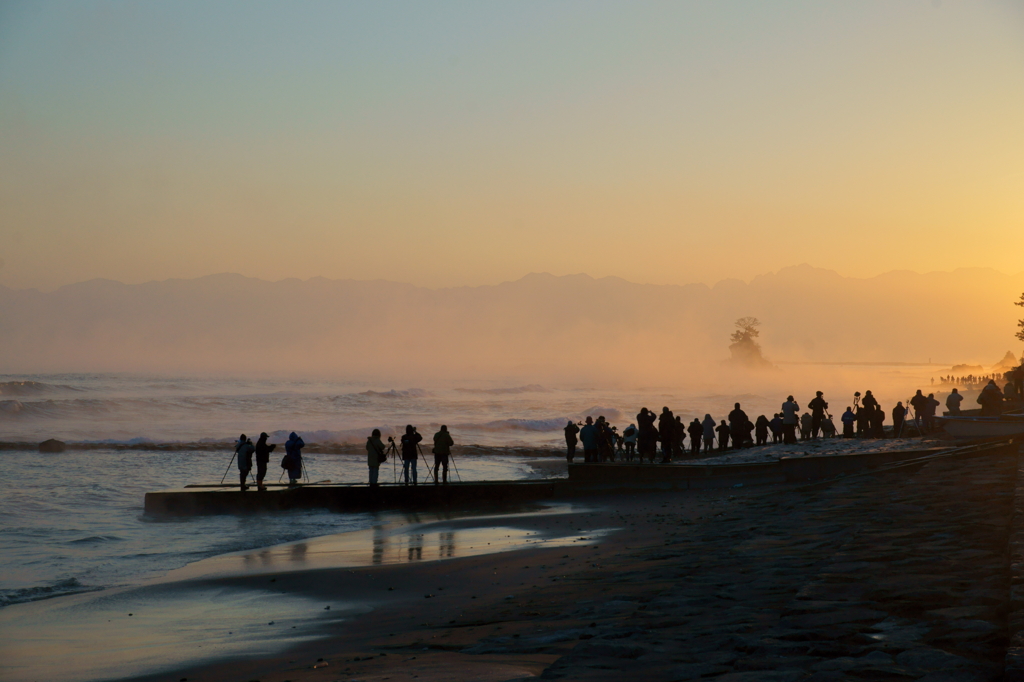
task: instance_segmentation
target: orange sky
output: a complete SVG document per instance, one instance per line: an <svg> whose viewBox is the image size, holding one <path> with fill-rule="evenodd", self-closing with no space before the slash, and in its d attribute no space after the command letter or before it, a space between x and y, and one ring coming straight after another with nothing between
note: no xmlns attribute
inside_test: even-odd
<svg viewBox="0 0 1024 682"><path fill-rule="evenodd" d="M384 278L435 287L508 281L534 271L615 275L637 282L678 283L745 278L804 261L856 277L903 268L922 272L980 265L1020 273L1024 206L1024 5L944 2L886 3L507 3L239 4L7 3L0 12L0 285L49 288L98 276L130 282L233 271L263 278Z"/></svg>

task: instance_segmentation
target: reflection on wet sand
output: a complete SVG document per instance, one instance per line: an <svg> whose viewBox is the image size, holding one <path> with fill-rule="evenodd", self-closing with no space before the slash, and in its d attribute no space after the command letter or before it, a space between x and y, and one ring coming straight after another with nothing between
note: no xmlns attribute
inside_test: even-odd
<svg viewBox="0 0 1024 682"><path fill-rule="evenodd" d="M381 514L379 522L367 530L320 537L258 550L225 555L201 561L173 572L166 578L176 580L234 574L272 572L408 563L429 560L439 560L505 551L532 546L555 546L590 542L608 530L590 530L583 535L559 535L513 527L516 516L534 516L539 513L554 516L579 512L570 505L527 514L492 517L461 517L455 514L435 513L428 514L406 513Z"/></svg>

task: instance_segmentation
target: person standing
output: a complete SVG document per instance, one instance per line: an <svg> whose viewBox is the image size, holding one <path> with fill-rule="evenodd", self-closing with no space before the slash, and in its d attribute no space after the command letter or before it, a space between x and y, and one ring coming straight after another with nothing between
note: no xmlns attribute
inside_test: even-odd
<svg viewBox="0 0 1024 682"><path fill-rule="evenodd" d="M941 403L935 399L933 393L929 393L927 397L926 410L925 414L926 422L926 429L930 432L935 430L935 417L937 408L939 407Z"/></svg>
<svg viewBox="0 0 1024 682"><path fill-rule="evenodd" d="M755 423L755 428L756 444L759 446L767 444L770 423L765 415L760 415Z"/></svg>
<svg viewBox="0 0 1024 682"><path fill-rule="evenodd" d="M379 469L380 465L385 459L385 446L381 439L381 433L379 429L373 429L366 442L367 461L369 472L369 486L378 486Z"/></svg>
<svg viewBox="0 0 1024 682"><path fill-rule="evenodd" d="M811 400L808 406L811 410L812 419L810 427L812 439L817 439L826 411L828 407L828 403L824 400L822 391L817 391L815 398Z"/></svg>
<svg viewBox="0 0 1024 682"><path fill-rule="evenodd" d="M744 428L748 419L746 413L741 409L741 405L738 402L734 404L734 409L729 413L728 417L730 428L730 432L733 442L734 447L739 449L743 444L743 440Z"/></svg>
<svg viewBox="0 0 1024 682"><path fill-rule="evenodd" d="M906 410L901 401L892 409L893 429L893 436L894 438L902 436L902 430L906 414Z"/></svg>
<svg viewBox="0 0 1024 682"><path fill-rule="evenodd" d="M707 413L702 423L703 433L703 439L704 453L708 453L711 452L716 436L716 421Z"/></svg>
<svg viewBox="0 0 1024 682"><path fill-rule="evenodd" d="M638 436L638 429L634 424L630 424L623 432L623 442L625 450L624 456L627 461L632 462L635 454L636 447Z"/></svg>
<svg viewBox="0 0 1024 682"><path fill-rule="evenodd" d="M236 443L235 451L237 458L237 464L240 475L240 491L245 492L248 488L246 482L252 467L255 449L250 439L247 438L245 434L241 434L239 439Z"/></svg>
<svg viewBox="0 0 1024 682"><path fill-rule="evenodd" d="M439 468L443 467L442 476L442 480L444 484L448 484L449 461L451 450L454 442L448 430L446 425L441 425L440 430L434 434L433 439L434 445L433 449L434 457L434 484L438 486L439 482L438 476Z"/></svg>
<svg viewBox="0 0 1024 682"><path fill-rule="evenodd" d="M700 420L695 417L693 421L688 424L687 431L690 437L691 451L691 457L695 458L699 456L700 452L703 430Z"/></svg>
<svg viewBox="0 0 1024 682"><path fill-rule="evenodd" d="M961 409L960 405L964 397L959 393L957 388L953 388L946 400L946 405L949 416L959 416L961 413Z"/></svg>
<svg viewBox="0 0 1024 682"><path fill-rule="evenodd" d="M584 425L580 431L579 437L584 449L584 463L593 463L598 461L599 435L597 427L594 425L592 417L587 416Z"/></svg>
<svg viewBox="0 0 1024 682"><path fill-rule="evenodd" d="M781 442L783 435L783 421L780 413L775 413L769 423L772 436L772 443L775 444Z"/></svg>
<svg viewBox="0 0 1024 682"><path fill-rule="evenodd" d="M577 435L581 429L571 420L569 420L564 430L567 449L567 462L571 464L574 458L577 442Z"/></svg>
<svg viewBox="0 0 1024 682"><path fill-rule="evenodd" d="M662 445L662 458L661 463L670 463L671 459L674 440L674 430L675 420L673 414L666 405L658 418L658 430Z"/></svg>
<svg viewBox="0 0 1024 682"><path fill-rule="evenodd" d="M638 459L642 463L646 455L650 463L653 463L656 454L657 432L654 423L656 418L654 413L643 407L637 416L638 438L637 444L638 452Z"/></svg>
<svg viewBox="0 0 1024 682"><path fill-rule="evenodd" d="M884 429L885 414L881 405L877 405L873 410L870 416L871 436L873 438L885 438Z"/></svg>
<svg viewBox="0 0 1024 682"><path fill-rule="evenodd" d="M305 445L304 441L295 432L291 432L288 440L285 444L287 468L289 479L289 485L293 486L297 485L302 476L303 464L301 450Z"/></svg>
<svg viewBox="0 0 1024 682"><path fill-rule="evenodd" d="M856 421L856 416L853 412L852 407L848 406L847 409L841 417L841 419L843 426L843 438L853 438L855 434L854 431L854 425Z"/></svg>
<svg viewBox="0 0 1024 682"><path fill-rule="evenodd" d="M418 474L417 470L418 454L418 444L422 439L422 435L418 433L415 427L411 425L407 425L405 434L401 438L401 445L403 464L403 473L405 486L409 484L410 470L411 469L413 485L418 485Z"/></svg>
<svg viewBox="0 0 1024 682"><path fill-rule="evenodd" d="M980 393L977 399L977 403L981 405L981 415L986 416L1000 415L1002 412L1003 393L998 387L994 380L989 380Z"/></svg>
<svg viewBox="0 0 1024 682"><path fill-rule="evenodd" d="M922 423L926 414L927 404L927 398L923 395L921 390L919 388L916 393L910 400L910 404L914 411L914 421L919 435L923 435L924 431Z"/></svg>
<svg viewBox="0 0 1024 682"><path fill-rule="evenodd" d="M720 424L716 429L719 445L719 451L723 451L728 449L730 436L730 428L724 419L722 419Z"/></svg>
<svg viewBox="0 0 1024 682"><path fill-rule="evenodd" d="M264 482L271 452L276 448L276 444L267 444L268 434L264 432L260 434L254 449L257 469L256 480L258 492L267 490Z"/></svg>
<svg viewBox="0 0 1024 682"><path fill-rule="evenodd" d="M801 440L805 441L810 439L810 436L812 420L810 413L806 412L801 416L799 425L801 436Z"/></svg>
<svg viewBox="0 0 1024 682"><path fill-rule="evenodd" d="M785 444L794 444L797 442L796 437L796 431L799 421L799 406L791 394L782 405L783 425L783 440Z"/></svg>

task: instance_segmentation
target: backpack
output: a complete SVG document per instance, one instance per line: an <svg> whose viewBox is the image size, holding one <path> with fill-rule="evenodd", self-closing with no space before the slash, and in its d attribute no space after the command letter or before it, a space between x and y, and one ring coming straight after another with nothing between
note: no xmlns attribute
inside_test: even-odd
<svg viewBox="0 0 1024 682"><path fill-rule="evenodd" d="M281 468L286 469L291 468L291 456L287 454L281 459Z"/></svg>

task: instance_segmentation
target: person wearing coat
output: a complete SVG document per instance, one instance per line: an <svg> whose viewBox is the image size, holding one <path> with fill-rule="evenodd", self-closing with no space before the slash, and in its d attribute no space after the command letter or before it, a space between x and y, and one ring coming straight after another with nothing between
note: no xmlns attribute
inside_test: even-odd
<svg viewBox="0 0 1024 682"><path fill-rule="evenodd" d="M434 482L436 486L439 482L438 478L439 468L443 467L443 483L448 484L449 459L454 442L448 430L446 425L441 425L440 430L433 436L434 470Z"/></svg>
<svg viewBox="0 0 1024 682"><path fill-rule="evenodd" d="M297 485L302 476L303 465L301 453L301 450L305 445L304 441L295 432L291 432L288 440L285 444L287 468L289 479L289 485L293 486Z"/></svg>
<svg viewBox="0 0 1024 682"><path fill-rule="evenodd" d="M267 444L268 434L264 432L260 434L254 449L257 468L256 481L258 491L265 491L266 487L264 484L271 452L276 448L276 444Z"/></svg>
<svg viewBox="0 0 1024 682"><path fill-rule="evenodd" d="M851 406L848 406L846 410L841 417L841 419L843 426L843 438L853 438L855 435L854 430L854 426L857 418L853 411Z"/></svg>
<svg viewBox="0 0 1024 682"><path fill-rule="evenodd" d="M906 414L906 409L900 400L892 410L893 428L893 437L897 438L902 436L902 429Z"/></svg>
<svg viewBox="0 0 1024 682"><path fill-rule="evenodd" d="M1001 414L1002 410L1003 393L998 387L994 380L989 380L988 384L983 388L977 399L977 403L981 405L981 415L986 416L997 415Z"/></svg>
<svg viewBox="0 0 1024 682"><path fill-rule="evenodd" d="M791 394L782 405L783 439L784 444L794 444L797 442L796 437L796 432L799 422L799 405L794 399Z"/></svg>
<svg viewBox="0 0 1024 682"><path fill-rule="evenodd" d="M707 453L711 451L716 435L716 423L710 414L706 414L702 423L704 452Z"/></svg>
<svg viewBox="0 0 1024 682"><path fill-rule="evenodd" d="M703 432L703 428L699 419L696 418L688 425L687 430L689 434L691 443L691 456L695 457L699 456Z"/></svg>
<svg viewBox="0 0 1024 682"><path fill-rule="evenodd" d="M759 446L767 444L770 423L765 415L760 415L755 422L755 426L756 444Z"/></svg>
<svg viewBox="0 0 1024 682"><path fill-rule="evenodd" d="M567 462L571 464L574 458L577 442L578 444L577 435L581 429L570 419L564 429L564 431L567 449Z"/></svg>
<svg viewBox="0 0 1024 682"><path fill-rule="evenodd" d="M237 465L239 470L241 491L245 492L248 488L246 481L252 468L253 460L253 456L255 449L250 439L247 438L245 434L241 434L240 438L236 443L235 451L237 458Z"/></svg>
<svg viewBox="0 0 1024 682"><path fill-rule="evenodd" d="M946 405L949 416L959 416L961 413L961 409L960 405L964 397L959 393L957 388L953 388L950 394L946 399Z"/></svg>
<svg viewBox="0 0 1024 682"><path fill-rule="evenodd" d="M730 436L730 428L723 419L720 424L716 429L718 435L719 449L720 451L728 449Z"/></svg>
<svg viewBox="0 0 1024 682"><path fill-rule="evenodd" d="M411 469L413 485L418 485L417 463L418 461L418 444L422 439L422 435L417 432L415 427L411 425L406 425L406 432L401 438L401 445L403 464L403 473L405 485L409 484L410 469Z"/></svg>
<svg viewBox="0 0 1024 682"><path fill-rule="evenodd" d="M379 429L373 429L371 436L368 437L366 445L367 455L367 460L369 471L369 486L378 486L379 470L380 464L385 460L385 446L381 439L381 433Z"/></svg>
<svg viewBox="0 0 1024 682"><path fill-rule="evenodd" d="M769 422L772 435L772 443L776 444L782 441L784 429L781 414L776 413Z"/></svg>

